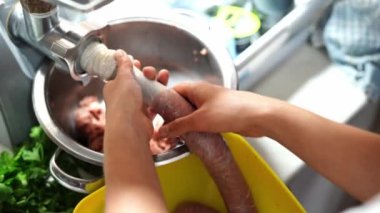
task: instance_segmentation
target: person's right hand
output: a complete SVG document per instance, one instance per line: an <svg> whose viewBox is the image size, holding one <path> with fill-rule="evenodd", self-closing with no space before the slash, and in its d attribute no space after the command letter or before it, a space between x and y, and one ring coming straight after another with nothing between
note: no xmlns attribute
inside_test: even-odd
<svg viewBox="0 0 380 213"><path fill-rule="evenodd" d="M273 105L279 105L279 101L249 92L237 91L227 89L220 86L202 82L195 83L185 83L175 86L174 90L192 103L197 109L189 115L177 119L161 127L159 131L160 137L176 137L188 132L196 131L201 132L213 132L217 133L224 132L234 132L246 136L250 136L257 137L265 135L265 130L261 124L265 116Z"/></svg>

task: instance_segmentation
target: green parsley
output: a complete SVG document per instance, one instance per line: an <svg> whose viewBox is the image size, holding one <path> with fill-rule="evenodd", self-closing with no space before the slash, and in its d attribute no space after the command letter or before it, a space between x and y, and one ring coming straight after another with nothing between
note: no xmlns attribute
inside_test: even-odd
<svg viewBox="0 0 380 213"><path fill-rule="evenodd" d="M85 196L69 190L63 187L51 177L48 167L50 159L57 147L50 140L40 127L33 127L30 132L29 139L22 144L16 151L14 155L5 151L0 154L0 212L31 212L72 212L77 203Z"/></svg>

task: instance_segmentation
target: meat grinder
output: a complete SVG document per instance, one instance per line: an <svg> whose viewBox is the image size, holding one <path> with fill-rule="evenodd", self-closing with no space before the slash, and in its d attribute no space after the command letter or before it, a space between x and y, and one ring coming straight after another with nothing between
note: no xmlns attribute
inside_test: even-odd
<svg viewBox="0 0 380 213"><path fill-rule="evenodd" d="M98 40L99 31L103 26L87 22L81 22L80 24L60 18L58 14L58 7L68 11L77 18L110 2L112 0L93 0L87 1L55 0L50 1L34 0L8 1L0 1L0 46L1 51L0 64L2 77L0 79L0 137L1 145L10 148L24 140L31 126L36 122L32 108L31 101L31 93L32 81L34 77L35 70L43 64L48 63L52 60L55 62L55 66L70 73L73 79L81 81L85 83L89 81L89 77L84 72L78 65L78 59L85 46L91 41Z"/></svg>

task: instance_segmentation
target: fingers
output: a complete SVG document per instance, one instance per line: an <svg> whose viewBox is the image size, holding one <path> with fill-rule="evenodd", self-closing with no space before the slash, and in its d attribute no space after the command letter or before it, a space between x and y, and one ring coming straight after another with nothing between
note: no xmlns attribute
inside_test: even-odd
<svg viewBox="0 0 380 213"><path fill-rule="evenodd" d="M185 82L187 83L181 83L175 86L174 87L173 89L182 96L192 98L189 96L192 96L191 92L194 87L195 89L195 84L190 82Z"/></svg>
<svg viewBox="0 0 380 213"><path fill-rule="evenodd" d="M186 82L177 85L173 88L176 92L185 98L193 104L198 108L217 94L221 92L226 89L224 87L217 85L205 82Z"/></svg>
<svg viewBox="0 0 380 213"><path fill-rule="evenodd" d="M197 90L201 84L192 82L188 82L186 83L182 83L175 86L174 87L173 89L179 94L183 97L185 98L197 107L200 107L202 104L202 93L205 92L209 92L207 91L202 91L202 89L198 90Z"/></svg>
<svg viewBox="0 0 380 213"><path fill-rule="evenodd" d="M160 70L158 74L157 73L157 77L156 80L162 84L166 86L168 84L169 76L169 71L167 69L164 69Z"/></svg>
<svg viewBox="0 0 380 213"><path fill-rule="evenodd" d="M141 62L140 61L135 59L133 62L133 65L139 69L141 69Z"/></svg>
<svg viewBox="0 0 380 213"><path fill-rule="evenodd" d="M171 138L178 137L190 131L202 131L202 122L199 122L199 118L201 117L201 112L200 110L196 110L191 114L187 116L182 117L175 120L162 126L159 130L159 134L160 138Z"/></svg>
<svg viewBox="0 0 380 213"><path fill-rule="evenodd" d="M141 62L138 60L134 60L132 56L128 56L125 51L118 49L115 53L115 59L117 63L117 74L116 78L123 76L132 77L131 72L133 66L138 67L136 68L141 69ZM148 66L143 68L143 73L145 77L151 80L156 80L162 84L167 85L169 77L169 71L165 69L160 70L157 75L157 72L155 68L151 66Z"/></svg>
<svg viewBox="0 0 380 213"><path fill-rule="evenodd" d="M148 67L144 67L143 70L142 70L145 77L151 80L156 80L162 84L165 85L167 85L169 78L169 71L166 69L159 70L158 74L155 68L151 66L146 66Z"/></svg>
<svg viewBox="0 0 380 213"><path fill-rule="evenodd" d="M117 50L115 53L115 59L117 63L117 72L116 79L121 78L133 78L133 76L131 72L133 65L132 67L132 62L131 60L123 50Z"/></svg>
<svg viewBox="0 0 380 213"><path fill-rule="evenodd" d="M162 138L173 137L177 137L189 131L189 130L186 125L184 125L188 119L185 117L183 117L175 120L167 124L166 124L159 129L159 137Z"/></svg>
<svg viewBox="0 0 380 213"><path fill-rule="evenodd" d="M151 80L155 80L156 78L156 70L155 68L151 66L146 66L148 67L144 67L143 70L142 70L145 77Z"/></svg>

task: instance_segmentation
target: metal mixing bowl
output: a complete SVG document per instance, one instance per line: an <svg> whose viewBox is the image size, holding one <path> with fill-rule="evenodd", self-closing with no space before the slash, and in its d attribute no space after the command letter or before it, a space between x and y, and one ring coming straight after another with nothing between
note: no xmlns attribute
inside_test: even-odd
<svg viewBox="0 0 380 213"><path fill-rule="evenodd" d="M149 65L170 70L171 77L169 81L169 86L185 81L203 80L234 89L238 86L235 68L229 55L222 45L215 41L206 34L202 33L192 26L181 25L176 22L171 22L154 18L127 18L122 20L112 21L102 34L102 41L110 48L117 49L123 49L141 61L143 66ZM78 143L74 125L74 112L80 100L86 95L95 95L102 100L102 88L104 83L94 78L89 85L83 86L71 79L69 74L54 67L50 64L45 64L37 73L34 80L33 97L34 110L40 123L51 139L61 148L70 154L84 161L98 165L103 165L103 154L89 149ZM187 151L180 146L166 154L165 160L174 160ZM160 159L157 159L156 163L160 164Z"/></svg>

